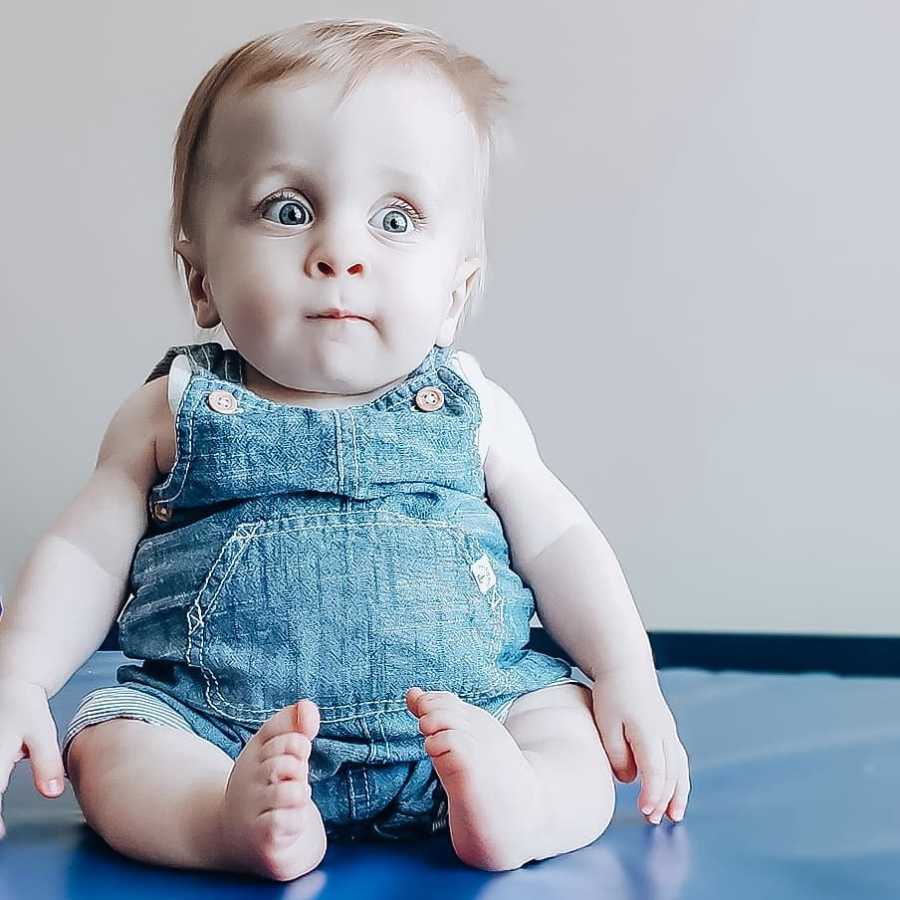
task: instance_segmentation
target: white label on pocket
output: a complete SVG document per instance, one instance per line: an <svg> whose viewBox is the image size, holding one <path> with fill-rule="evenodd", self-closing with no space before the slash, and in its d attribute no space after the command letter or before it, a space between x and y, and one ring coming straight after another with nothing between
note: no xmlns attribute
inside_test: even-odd
<svg viewBox="0 0 900 900"><path fill-rule="evenodd" d="M490 589L496 582L496 578L488 556L485 552L470 568L482 593Z"/></svg>

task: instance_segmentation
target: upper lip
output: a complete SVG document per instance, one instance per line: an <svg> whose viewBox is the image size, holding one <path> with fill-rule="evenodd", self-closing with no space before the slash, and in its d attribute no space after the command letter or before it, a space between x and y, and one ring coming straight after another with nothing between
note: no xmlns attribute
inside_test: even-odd
<svg viewBox="0 0 900 900"><path fill-rule="evenodd" d="M346 317L367 318L350 310L335 307L331 307L317 314L313 314L313 317L329 317L342 318Z"/></svg>

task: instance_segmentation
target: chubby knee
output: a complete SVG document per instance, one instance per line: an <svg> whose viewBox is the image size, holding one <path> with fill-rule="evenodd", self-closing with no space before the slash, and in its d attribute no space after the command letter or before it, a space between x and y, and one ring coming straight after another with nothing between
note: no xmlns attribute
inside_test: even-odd
<svg viewBox="0 0 900 900"><path fill-rule="evenodd" d="M64 767L66 774L76 790L81 779L82 772L93 756L97 755L92 752L96 731L107 723L99 723L94 725L87 726L81 730L70 740L63 757Z"/></svg>
<svg viewBox="0 0 900 900"><path fill-rule="evenodd" d="M81 783L95 771L94 762L108 770L115 759L115 750L126 740L134 736L135 732L148 725L138 720L117 718L86 726L70 740L64 761L66 773L76 793Z"/></svg>

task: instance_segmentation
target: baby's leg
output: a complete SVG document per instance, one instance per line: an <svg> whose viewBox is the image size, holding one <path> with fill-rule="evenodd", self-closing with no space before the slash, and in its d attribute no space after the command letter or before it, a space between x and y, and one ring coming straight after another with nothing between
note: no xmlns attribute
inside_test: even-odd
<svg viewBox="0 0 900 900"><path fill-rule="evenodd" d="M79 732L68 747L67 766L71 783L88 824L115 850L142 861L180 868L198 868L252 873L280 881L291 880L315 868L325 854L326 840L323 824L308 783L308 757L319 722L316 705L307 700L280 710L261 727L234 761L212 743L182 730L119 717L90 726Z"/></svg>
<svg viewBox="0 0 900 900"><path fill-rule="evenodd" d="M452 692L411 690L407 698L410 710L419 717L420 731L426 736L425 745L448 797L449 828L454 849L461 860L481 869L498 870L517 868L530 860L547 858L585 846L605 831L614 811L615 791L611 768L593 718L591 692L584 685L567 683L535 691L515 700L503 725L485 710L465 702Z"/></svg>

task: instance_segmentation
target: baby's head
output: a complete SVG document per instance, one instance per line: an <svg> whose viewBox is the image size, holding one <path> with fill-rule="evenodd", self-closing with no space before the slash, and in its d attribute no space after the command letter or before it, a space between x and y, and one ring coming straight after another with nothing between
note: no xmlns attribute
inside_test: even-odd
<svg viewBox="0 0 900 900"><path fill-rule="evenodd" d="M220 325L249 365L272 382L294 390L350 395L372 391L412 371L434 344L452 344L464 313L483 290L485 267L484 208L497 121L505 84L478 59L462 53L430 30L379 20L326 20L306 23L249 41L216 63L194 91L179 125L175 151L171 232L176 265L181 258L197 325L205 329ZM359 315L361 319L314 318L335 308Z"/></svg>

